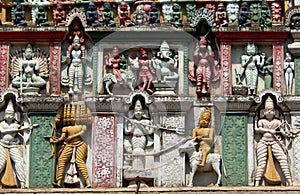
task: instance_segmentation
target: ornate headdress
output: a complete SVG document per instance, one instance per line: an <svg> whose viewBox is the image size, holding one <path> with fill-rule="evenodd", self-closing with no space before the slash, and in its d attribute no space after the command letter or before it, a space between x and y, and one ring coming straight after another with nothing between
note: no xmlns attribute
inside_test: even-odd
<svg viewBox="0 0 300 194"><path fill-rule="evenodd" d="M203 113L202 114L201 118L200 116L198 123L199 121L199 125L201 121L204 120L208 122L210 122L211 116L211 112L210 108L206 107Z"/></svg>
<svg viewBox="0 0 300 194"><path fill-rule="evenodd" d="M265 102L265 109L270 109L268 110L273 109L274 109L274 103L272 99L271 99L269 95Z"/></svg>
<svg viewBox="0 0 300 194"><path fill-rule="evenodd" d="M14 108L13 101L10 99L5 110L5 114L14 114L15 113Z"/></svg>
<svg viewBox="0 0 300 194"><path fill-rule="evenodd" d="M169 51L170 49L168 43L164 40L161 45L160 47L160 51Z"/></svg>

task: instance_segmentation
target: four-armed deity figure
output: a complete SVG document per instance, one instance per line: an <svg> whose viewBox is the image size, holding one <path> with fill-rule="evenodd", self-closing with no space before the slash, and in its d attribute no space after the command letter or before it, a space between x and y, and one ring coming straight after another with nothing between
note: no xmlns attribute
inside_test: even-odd
<svg viewBox="0 0 300 194"><path fill-rule="evenodd" d="M200 167L204 167L206 160L208 154L210 153L213 141L214 129L209 127L211 116L211 112L209 108L206 108L199 119L199 127L193 129L192 137L195 138L198 143L198 150L202 152L202 157L198 159L201 161L201 164L199 164ZM200 157L201 157L201 155L199 155Z"/></svg>
<svg viewBox="0 0 300 194"><path fill-rule="evenodd" d="M265 55L264 53L260 53L258 46L254 43L247 43L246 47L245 48L245 54L241 56L242 65L243 69L243 74L242 72L241 76L245 76L246 81L246 85L248 88L248 94L256 95L257 90L258 74L258 69L262 67L264 65L265 61Z"/></svg>
<svg viewBox="0 0 300 194"><path fill-rule="evenodd" d="M292 184L291 176L288 161L287 150L283 142L281 137L285 137L288 135L284 130L284 123L276 117L276 113L278 110L274 108L274 103L271 97L269 95L265 102L265 106L263 110L263 118L259 119L257 123L257 128L255 128L255 132L262 135L262 136L257 145L256 150L257 166L255 176L255 186L260 186L263 175L266 180L271 183L281 183L280 178L276 170L273 159L273 155L279 164L286 181L287 186L293 185Z"/></svg>
<svg viewBox="0 0 300 194"><path fill-rule="evenodd" d="M5 171L1 180L2 185L8 187L15 187L18 185L16 182L13 174L16 174L19 183L21 188L25 188L26 182L25 165L23 155L20 148L21 144L21 139L22 135L25 130L30 130L31 128L30 122L25 122L22 125L16 118L16 114L14 104L12 99L9 99L6 108L4 112L4 119L0 123L0 173L5 169ZM25 144L28 142L24 142ZM22 140L25 141L25 139Z"/></svg>

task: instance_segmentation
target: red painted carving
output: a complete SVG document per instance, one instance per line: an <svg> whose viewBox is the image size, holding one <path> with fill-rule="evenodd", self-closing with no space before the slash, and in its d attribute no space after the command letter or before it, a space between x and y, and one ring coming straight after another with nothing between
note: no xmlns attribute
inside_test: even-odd
<svg viewBox="0 0 300 194"><path fill-rule="evenodd" d="M0 75L1 79L0 82L0 92L2 92L6 87L7 89L8 84L7 80L8 76L8 67L9 49L9 44L6 42L1 42L0 45Z"/></svg>
<svg viewBox="0 0 300 194"><path fill-rule="evenodd" d="M50 44L50 64L49 68L50 74L50 94L53 95L59 95L60 93L60 64L61 48L61 44L58 42L54 42Z"/></svg>
<svg viewBox="0 0 300 194"><path fill-rule="evenodd" d="M283 92L283 88L282 86L283 80L282 75L283 77L283 63L284 59L283 48L283 44L281 43L275 43L273 46L274 66L273 64L274 69L273 70L273 82L274 90L275 90L281 93Z"/></svg>
<svg viewBox="0 0 300 194"><path fill-rule="evenodd" d="M230 95L231 93L232 82L231 82L230 78L232 77L231 68L231 44L227 42L221 42L221 58L222 76L222 94L225 95Z"/></svg>
<svg viewBox="0 0 300 194"><path fill-rule="evenodd" d="M116 152L115 148L116 136L116 126L115 117L112 115L99 115L101 114L93 116L93 133L92 131L93 142L92 146L93 154L92 158L93 164L92 170L93 176L93 188L102 187L115 187L115 162L116 164L115 158Z"/></svg>

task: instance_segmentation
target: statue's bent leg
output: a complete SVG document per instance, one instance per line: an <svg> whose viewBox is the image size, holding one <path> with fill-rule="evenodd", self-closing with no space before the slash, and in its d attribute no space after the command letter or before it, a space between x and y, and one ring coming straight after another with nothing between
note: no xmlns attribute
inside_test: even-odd
<svg viewBox="0 0 300 194"><path fill-rule="evenodd" d="M70 160L72 154L73 148L74 147L69 146L65 146L63 149L63 150L58 159L57 170L57 185L60 186L61 186L64 175L64 170L66 165Z"/></svg>
<svg viewBox="0 0 300 194"><path fill-rule="evenodd" d="M24 168L24 160L18 148L14 147L9 149L10 155L10 156L12 160L15 165L16 172L17 177L21 184L21 188L23 188L25 187L25 183L26 179Z"/></svg>
<svg viewBox="0 0 300 194"><path fill-rule="evenodd" d="M84 143L77 147L76 152L76 162L77 166L83 177L85 181L86 185L86 187L91 187L89 180L88 175L87 167L86 166L85 161L87 157L87 147L85 143Z"/></svg>
<svg viewBox="0 0 300 194"><path fill-rule="evenodd" d="M272 145L272 151L274 156L277 160L278 161L282 171L285 177L287 185L289 186L292 185L291 176L290 172L289 167L287 156L284 152L280 145L276 143Z"/></svg>
<svg viewBox="0 0 300 194"><path fill-rule="evenodd" d="M259 142L256 149L257 159L257 166L255 176L255 186L259 186L262 176L265 171L266 166L267 162L267 145L261 142Z"/></svg>

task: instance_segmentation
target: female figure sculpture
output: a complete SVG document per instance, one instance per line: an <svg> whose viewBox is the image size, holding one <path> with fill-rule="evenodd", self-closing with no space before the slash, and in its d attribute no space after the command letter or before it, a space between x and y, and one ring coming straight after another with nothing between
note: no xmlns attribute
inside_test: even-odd
<svg viewBox="0 0 300 194"><path fill-rule="evenodd" d="M265 57L264 53L260 53L259 49L255 43L247 43L246 47L245 48L245 54L241 56L241 58L243 70L242 77L245 73L246 83L247 88L248 86L248 94L251 94L256 95L258 76L258 69L264 65L265 61Z"/></svg>
<svg viewBox="0 0 300 194"><path fill-rule="evenodd" d="M255 186L259 186L262 179L263 173L266 179L266 180L272 183L276 183L280 182L280 178L277 173L276 169L275 169L272 156L274 156L278 162L285 177L286 181L286 185L288 186L292 185L292 183L287 156L287 150L278 136L280 134L284 136L288 135L284 132L284 125L280 120L275 117L277 111L274 107L274 103L271 97L269 95L265 102L265 107L263 111L264 118L259 119L257 123L257 127L255 130L256 133L262 134L262 136L258 143L256 148L257 162L257 166L255 176Z"/></svg>
<svg viewBox="0 0 300 194"><path fill-rule="evenodd" d="M292 59L291 53L287 52L285 57L284 68L285 81L286 89L286 93L287 95L291 95L292 93L293 84L294 74L295 65Z"/></svg>

